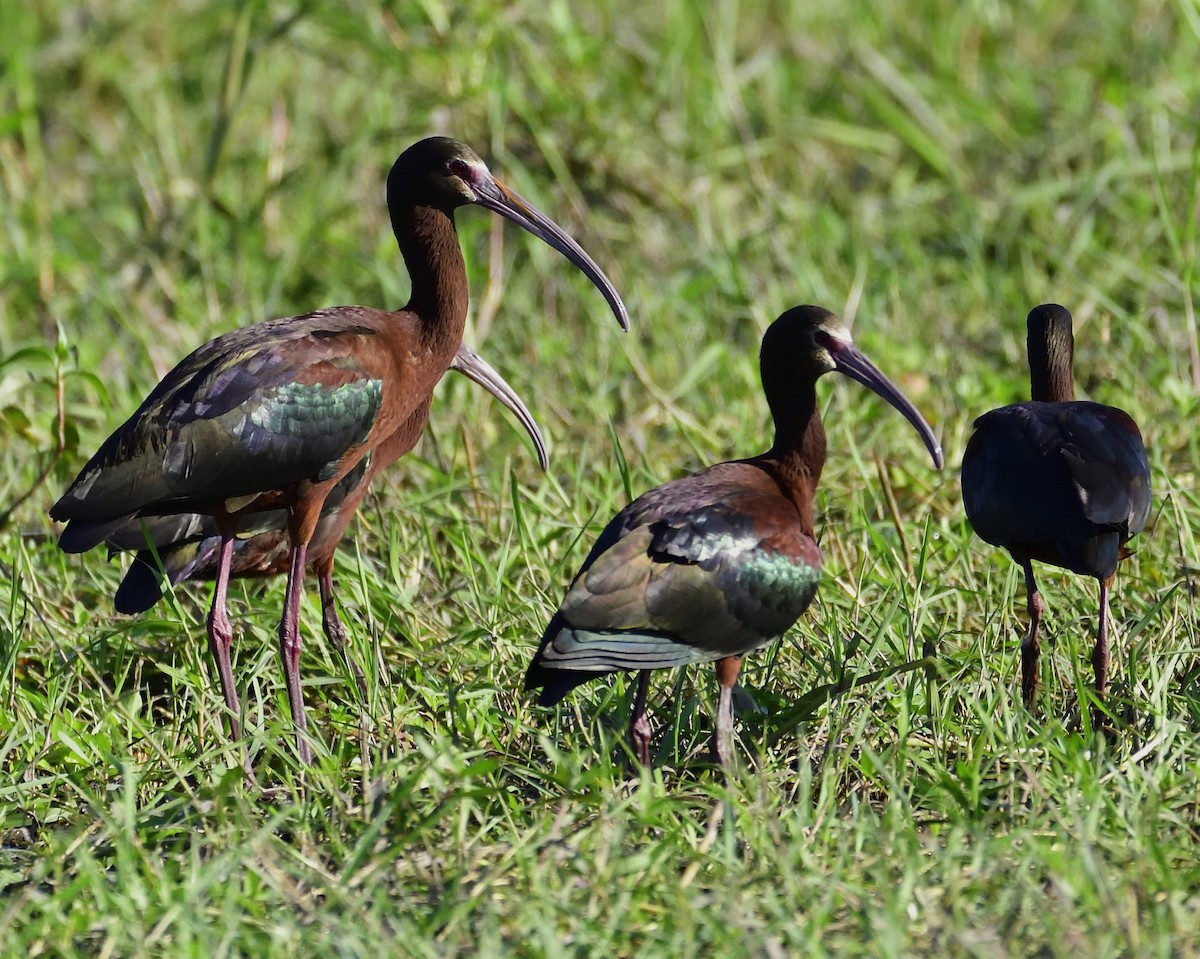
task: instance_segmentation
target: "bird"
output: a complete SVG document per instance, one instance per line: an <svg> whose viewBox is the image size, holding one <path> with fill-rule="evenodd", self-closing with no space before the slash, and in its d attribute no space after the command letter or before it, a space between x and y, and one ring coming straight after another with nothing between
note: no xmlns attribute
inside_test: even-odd
<svg viewBox="0 0 1200 959"><path fill-rule="evenodd" d="M162 598L164 578L174 586L189 580L212 580L218 571L221 537L212 516L192 513L130 518L105 539L111 556L121 552L137 552L114 596L116 611L130 615L144 613ZM339 617L333 590L332 568L335 552L358 506L380 469L396 458L384 445L374 456L364 458L328 495L307 552L308 563L318 577L325 637L349 665L362 697L367 695L365 676L346 651L346 630ZM289 554L286 510L280 509L241 515L228 571L230 578L279 576L287 571ZM510 409L529 433L542 470L550 466L544 437L527 406L508 384L477 352L463 343L451 366L488 390Z"/></svg>
<svg viewBox="0 0 1200 959"><path fill-rule="evenodd" d="M749 458L722 463L651 489L618 512L601 533L545 631L525 677L526 689L542 689L537 703L552 706L579 684L617 670L639 670L629 732L634 753L643 765L650 765L651 732L645 712L651 670L715 660L719 694L712 749L715 762L727 769L732 761L732 692L743 657L780 636L793 625L816 596L822 556L814 536L813 497L826 456L826 436L816 401L815 381L827 372L838 371L868 387L897 409L915 427L940 470L943 454L930 426L900 391L855 347L845 326L832 312L806 304L785 311L764 333L760 354L761 383L774 421L774 442L766 452Z"/></svg>
<svg viewBox="0 0 1200 959"><path fill-rule="evenodd" d="M246 513L286 510L289 552L286 590L278 637L298 755L304 765L312 762L299 670L299 606L308 551L328 495L369 456L398 457L415 445L427 420L433 388L454 360L462 340L467 314L468 282L454 222L454 210L473 203L509 219L560 252L596 285L624 330L629 329L628 311L607 275L564 230L493 176L479 156L462 142L446 137L429 137L403 150L388 174L386 196L391 226L412 282L409 303L395 311L344 305L225 332L192 352L162 379L128 420L105 441L49 512L52 519L67 522L58 543L65 552L81 552L100 544L131 518L193 512L211 517L221 538L207 632L229 714L236 717L239 707L229 656L232 631L226 608L228 576L238 529Z"/></svg>
<svg viewBox="0 0 1200 959"><path fill-rule="evenodd" d="M1027 350L1031 381L1031 400L991 410L976 419L962 459L961 482L965 512L974 531L984 542L1007 549L1024 572L1030 625L1021 645L1021 686L1024 703L1031 706L1038 686L1039 627L1045 608L1034 579L1033 560L1096 578L1099 583L1099 618L1092 658L1097 695L1103 701L1108 683L1108 596L1119 562L1130 554L1126 543L1146 526L1152 504L1148 457L1136 422L1122 409L1074 398L1072 316L1065 307L1049 302L1035 307L1027 316Z"/></svg>

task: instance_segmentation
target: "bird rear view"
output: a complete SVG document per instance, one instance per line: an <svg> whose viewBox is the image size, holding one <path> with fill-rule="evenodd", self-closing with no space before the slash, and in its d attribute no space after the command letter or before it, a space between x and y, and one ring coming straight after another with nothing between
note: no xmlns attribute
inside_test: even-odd
<svg viewBox="0 0 1200 959"><path fill-rule="evenodd" d="M1030 626L1021 646L1022 694L1026 705L1031 705L1037 689L1040 646L1037 633L1045 607L1034 581L1033 560L1096 578L1100 587L1099 619L1092 659L1098 697L1105 697L1108 673L1108 596L1119 562L1128 555L1127 541L1143 529L1150 513L1151 493L1148 459L1138 427L1128 414L1114 407L1074 399L1072 318L1066 309L1056 304L1044 304L1031 311L1026 324L1032 400L996 409L978 418L962 460L962 486L965 511L975 532L988 543L1005 548L1022 567L1026 583Z"/></svg>
<svg viewBox="0 0 1200 959"><path fill-rule="evenodd" d="M614 670L640 671L629 731L636 756L649 765L651 732L645 713L650 670L716 660L719 692L713 751L719 765L728 766L732 757L732 690L744 656L783 634L807 608L819 585L821 558L814 534L812 501L826 455L825 431L816 404L815 381L826 372L839 371L875 391L911 422L940 469L942 454L931 428L912 404L853 344L847 331L833 314L816 306L800 306L783 313L765 333L759 355L763 387L774 421L775 439L770 449L755 457L720 464L648 491L622 510L603 530L546 630L526 677L526 687L543 689L538 703L552 706L577 685Z"/></svg>
<svg viewBox="0 0 1200 959"><path fill-rule="evenodd" d="M469 287L452 215L457 208L476 203L513 221L556 249L593 281L625 329L629 320L618 293L594 261L555 223L493 177L478 156L463 144L441 136L414 143L395 162L387 180L387 200L392 227L412 281L409 304L396 312L350 305L267 322L228 333L198 348L170 372L129 419L100 448L50 512L53 519L68 522L59 542L64 550L77 553L99 544L134 518L193 513L212 518L220 539L208 635L235 738L239 733L240 708L230 661L231 627L226 610L226 593L235 539L246 515L283 509L286 514L288 578L278 636L300 759L312 760L299 675L299 606L307 554L328 497L369 458L379 453L393 460L414 447L425 425L433 388L457 356L466 320Z"/></svg>

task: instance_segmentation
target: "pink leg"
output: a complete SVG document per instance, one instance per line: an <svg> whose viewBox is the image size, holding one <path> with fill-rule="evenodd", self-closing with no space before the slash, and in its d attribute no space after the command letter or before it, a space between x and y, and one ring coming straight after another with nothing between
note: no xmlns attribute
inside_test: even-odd
<svg viewBox="0 0 1200 959"><path fill-rule="evenodd" d="M222 538L220 549L215 589L207 621L207 630L210 649L216 665L226 707L229 713L231 737L235 740L240 739L240 704L232 671L230 651L233 632L227 613L227 591L234 541L234 537L230 535Z"/></svg>
<svg viewBox="0 0 1200 959"><path fill-rule="evenodd" d="M1108 595L1112 580L1100 581L1099 621L1097 636L1093 651L1092 660L1098 697L1102 703L1106 697L1109 655L1107 631L1108 609ZM1099 729L1106 725L1103 709L1097 708L1093 712L1093 727Z"/></svg>
<svg viewBox="0 0 1200 959"><path fill-rule="evenodd" d="M1021 644L1022 690L1023 700L1027 708L1031 706L1037 689L1040 647L1037 636L1040 623L1044 610L1044 604L1035 583L1031 560L1024 560L1022 564L1026 583L1030 621L1029 632Z"/></svg>
<svg viewBox="0 0 1200 959"><path fill-rule="evenodd" d="M1107 632L1109 582L1100 581L1100 602L1098 631L1092 657L1097 693L1102 700L1106 695L1109 655Z"/></svg>
<svg viewBox="0 0 1200 959"><path fill-rule="evenodd" d="M323 628L327 639L343 658L352 672L361 697L365 701L367 694L365 678L362 670L350 655L347 646L347 637L345 628L338 615L336 603L333 592L332 563L326 564L322 563L318 571L318 577L322 609Z"/></svg>
<svg viewBox="0 0 1200 959"><path fill-rule="evenodd" d="M651 674L649 670L640 670L638 677L638 685L631 716L630 737L635 754L642 765L647 767L651 766L650 749L652 734L646 714L646 705L649 683Z"/></svg>
<svg viewBox="0 0 1200 959"><path fill-rule="evenodd" d="M716 666L719 689L718 711L712 746L712 750L715 761L725 770L730 769L733 758L733 748L732 741L734 720L732 706L732 689L736 682L742 659L736 656L718 660Z"/></svg>
<svg viewBox="0 0 1200 959"><path fill-rule="evenodd" d="M299 673L299 661L301 646L301 639L299 631L299 608L305 570L307 548L306 544L293 545L285 596L284 610L279 629L279 640L287 690L300 758L303 763L310 764L312 760L311 751L307 737L307 724Z"/></svg>

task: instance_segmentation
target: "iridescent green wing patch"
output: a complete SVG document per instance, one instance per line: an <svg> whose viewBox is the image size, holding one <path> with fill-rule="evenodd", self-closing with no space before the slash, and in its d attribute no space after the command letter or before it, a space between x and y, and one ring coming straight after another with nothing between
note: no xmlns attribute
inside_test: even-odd
<svg viewBox="0 0 1200 959"><path fill-rule="evenodd" d="M819 582L819 554L793 517L783 517L784 534L775 529L768 542L792 546L788 552L766 546L754 518L723 503L654 518L648 525L624 527L619 515L599 539L605 548L594 553L560 606L560 625L541 652L542 657L581 670L664 667L747 653L786 631L810 603Z"/></svg>
<svg viewBox="0 0 1200 959"><path fill-rule="evenodd" d="M316 465L315 479L328 479L343 452L366 441L382 401L383 382L378 379L359 379L330 386L318 383L287 383L259 392L240 424L234 426L233 435L244 444L246 452L254 456L270 454L272 459Z"/></svg>

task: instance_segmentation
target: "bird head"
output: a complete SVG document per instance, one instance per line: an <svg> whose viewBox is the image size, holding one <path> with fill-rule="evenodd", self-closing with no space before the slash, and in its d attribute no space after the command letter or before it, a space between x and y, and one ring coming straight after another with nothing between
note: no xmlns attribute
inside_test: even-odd
<svg viewBox="0 0 1200 959"><path fill-rule="evenodd" d="M764 385L772 405L780 401L778 397L792 389L797 379L814 380L827 372L837 371L857 381L884 399L906 418L918 432L938 469L943 465L942 451L930 426L907 398L854 344L847 329L837 316L822 307L804 305L787 310L766 330L759 355Z"/></svg>
<svg viewBox="0 0 1200 959"><path fill-rule="evenodd" d="M629 328L628 312L614 286L597 264L560 226L494 177L480 157L465 144L447 137L431 137L413 144L397 158L388 176L387 195L394 227L397 223L397 215L403 208L421 205L437 207L447 213L467 204L477 204L501 215L541 239L577 266L603 294L624 330Z"/></svg>

